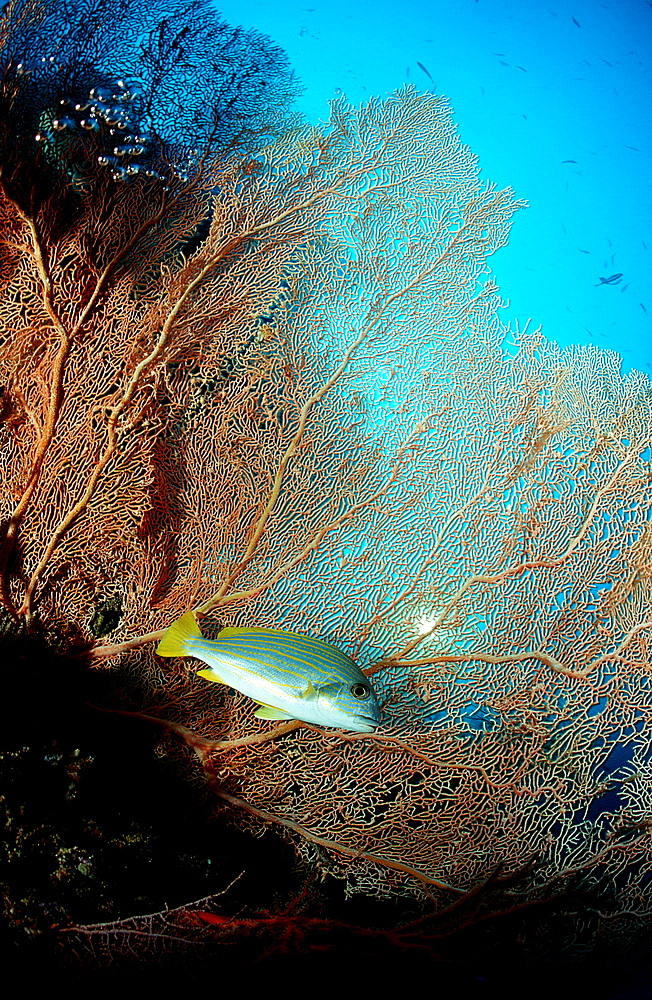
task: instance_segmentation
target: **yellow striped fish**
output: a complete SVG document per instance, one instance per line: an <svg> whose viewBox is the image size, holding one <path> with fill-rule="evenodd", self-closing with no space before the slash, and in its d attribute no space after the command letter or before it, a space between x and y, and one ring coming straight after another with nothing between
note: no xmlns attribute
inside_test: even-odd
<svg viewBox="0 0 652 1000"><path fill-rule="evenodd" d="M322 726L335 727L357 732L373 732L380 721L380 709L369 681L351 658L337 648L318 639L279 629L230 627L222 630L215 641L204 639L193 612L189 611L168 627L156 650L160 656L193 656L208 664L210 668L199 670L198 674L206 680L227 685L250 697L261 706L254 715L267 719L296 719Z"/></svg>

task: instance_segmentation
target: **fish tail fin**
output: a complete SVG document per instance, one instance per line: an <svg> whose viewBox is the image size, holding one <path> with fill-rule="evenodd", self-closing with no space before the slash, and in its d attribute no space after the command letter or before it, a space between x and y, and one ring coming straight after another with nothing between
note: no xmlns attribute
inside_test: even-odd
<svg viewBox="0 0 652 1000"><path fill-rule="evenodd" d="M194 613L191 609L185 613L171 625L167 629L156 649L157 654L163 656L182 656L187 655L187 644L190 639L202 638L202 634L197 623Z"/></svg>

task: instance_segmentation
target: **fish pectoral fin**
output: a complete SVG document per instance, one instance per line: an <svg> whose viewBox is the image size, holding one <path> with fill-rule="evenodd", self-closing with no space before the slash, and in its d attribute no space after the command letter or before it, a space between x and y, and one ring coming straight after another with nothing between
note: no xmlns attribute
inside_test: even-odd
<svg viewBox="0 0 652 1000"><path fill-rule="evenodd" d="M309 699L317 697L317 691L313 685L311 681L308 681L305 689L301 693L300 697L303 699Z"/></svg>
<svg viewBox="0 0 652 1000"><path fill-rule="evenodd" d="M208 681L215 683L226 684L226 682L217 674L215 670L208 668L210 669L203 669L196 672L198 676L202 677Z"/></svg>
<svg viewBox="0 0 652 1000"><path fill-rule="evenodd" d="M282 710L269 705L261 704L260 708L254 712L254 717L265 719L282 720L292 719L293 716Z"/></svg>

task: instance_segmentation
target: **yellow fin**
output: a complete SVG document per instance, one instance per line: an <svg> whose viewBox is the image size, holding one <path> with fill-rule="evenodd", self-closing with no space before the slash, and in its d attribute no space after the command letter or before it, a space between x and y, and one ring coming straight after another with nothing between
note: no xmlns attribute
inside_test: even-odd
<svg viewBox="0 0 652 1000"><path fill-rule="evenodd" d="M315 688L310 680L308 680L306 689L301 693L301 698L306 699L312 698L317 696L317 692Z"/></svg>
<svg viewBox="0 0 652 1000"><path fill-rule="evenodd" d="M283 719L292 719L293 716L282 710L266 705L262 705L258 710L254 712L254 716L258 718L278 720Z"/></svg>
<svg viewBox="0 0 652 1000"><path fill-rule="evenodd" d="M196 672L198 676L202 677L208 681L215 683L219 683L223 684L227 683L212 669L203 669Z"/></svg>
<svg viewBox="0 0 652 1000"><path fill-rule="evenodd" d="M163 656L187 656L186 642L190 639L203 638L192 609L182 615L178 620L168 627L157 647L156 654Z"/></svg>

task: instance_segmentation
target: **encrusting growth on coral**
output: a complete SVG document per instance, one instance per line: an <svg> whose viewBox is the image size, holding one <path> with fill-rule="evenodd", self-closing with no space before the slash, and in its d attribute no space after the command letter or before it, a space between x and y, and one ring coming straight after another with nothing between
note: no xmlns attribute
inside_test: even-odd
<svg viewBox="0 0 652 1000"><path fill-rule="evenodd" d="M652 711L649 517L652 392L641 373L620 374L618 357L592 347L560 348L537 332L509 325L486 259L507 241L512 214L524 204L479 180L477 161L457 136L446 99L408 88L357 109L335 100L327 127L301 126L284 111L293 86L284 64L258 37L216 27L224 52L235 46L244 69L235 83L224 73L188 90L189 68L208 8L160 2L131 21L133 6L99 0L88 9L117 11L131 24L132 64L126 65L97 30L43 47L46 27L66 6L25 2L8 7L3 22L0 328L2 519L0 598L8 618L26 628L72 622L97 670L126 672L141 693L99 707L154 720L193 748L214 791L252 829L271 823L287 831L302 858L370 896L415 895L443 913L495 872L524 874L518 901L539 899L579 871L617 884L618 900L594 930L650 915L638 876L650 863L648 738ZM153 647L170 621L192 606L209 634L228 624L270 626L319 636L353 656L374 680L384 714L376 735L345 734L300 723L261 723L243 695L196 679L191 662L157 660ZM258 112L265 58L276 67L277 95Z"/></svg>

